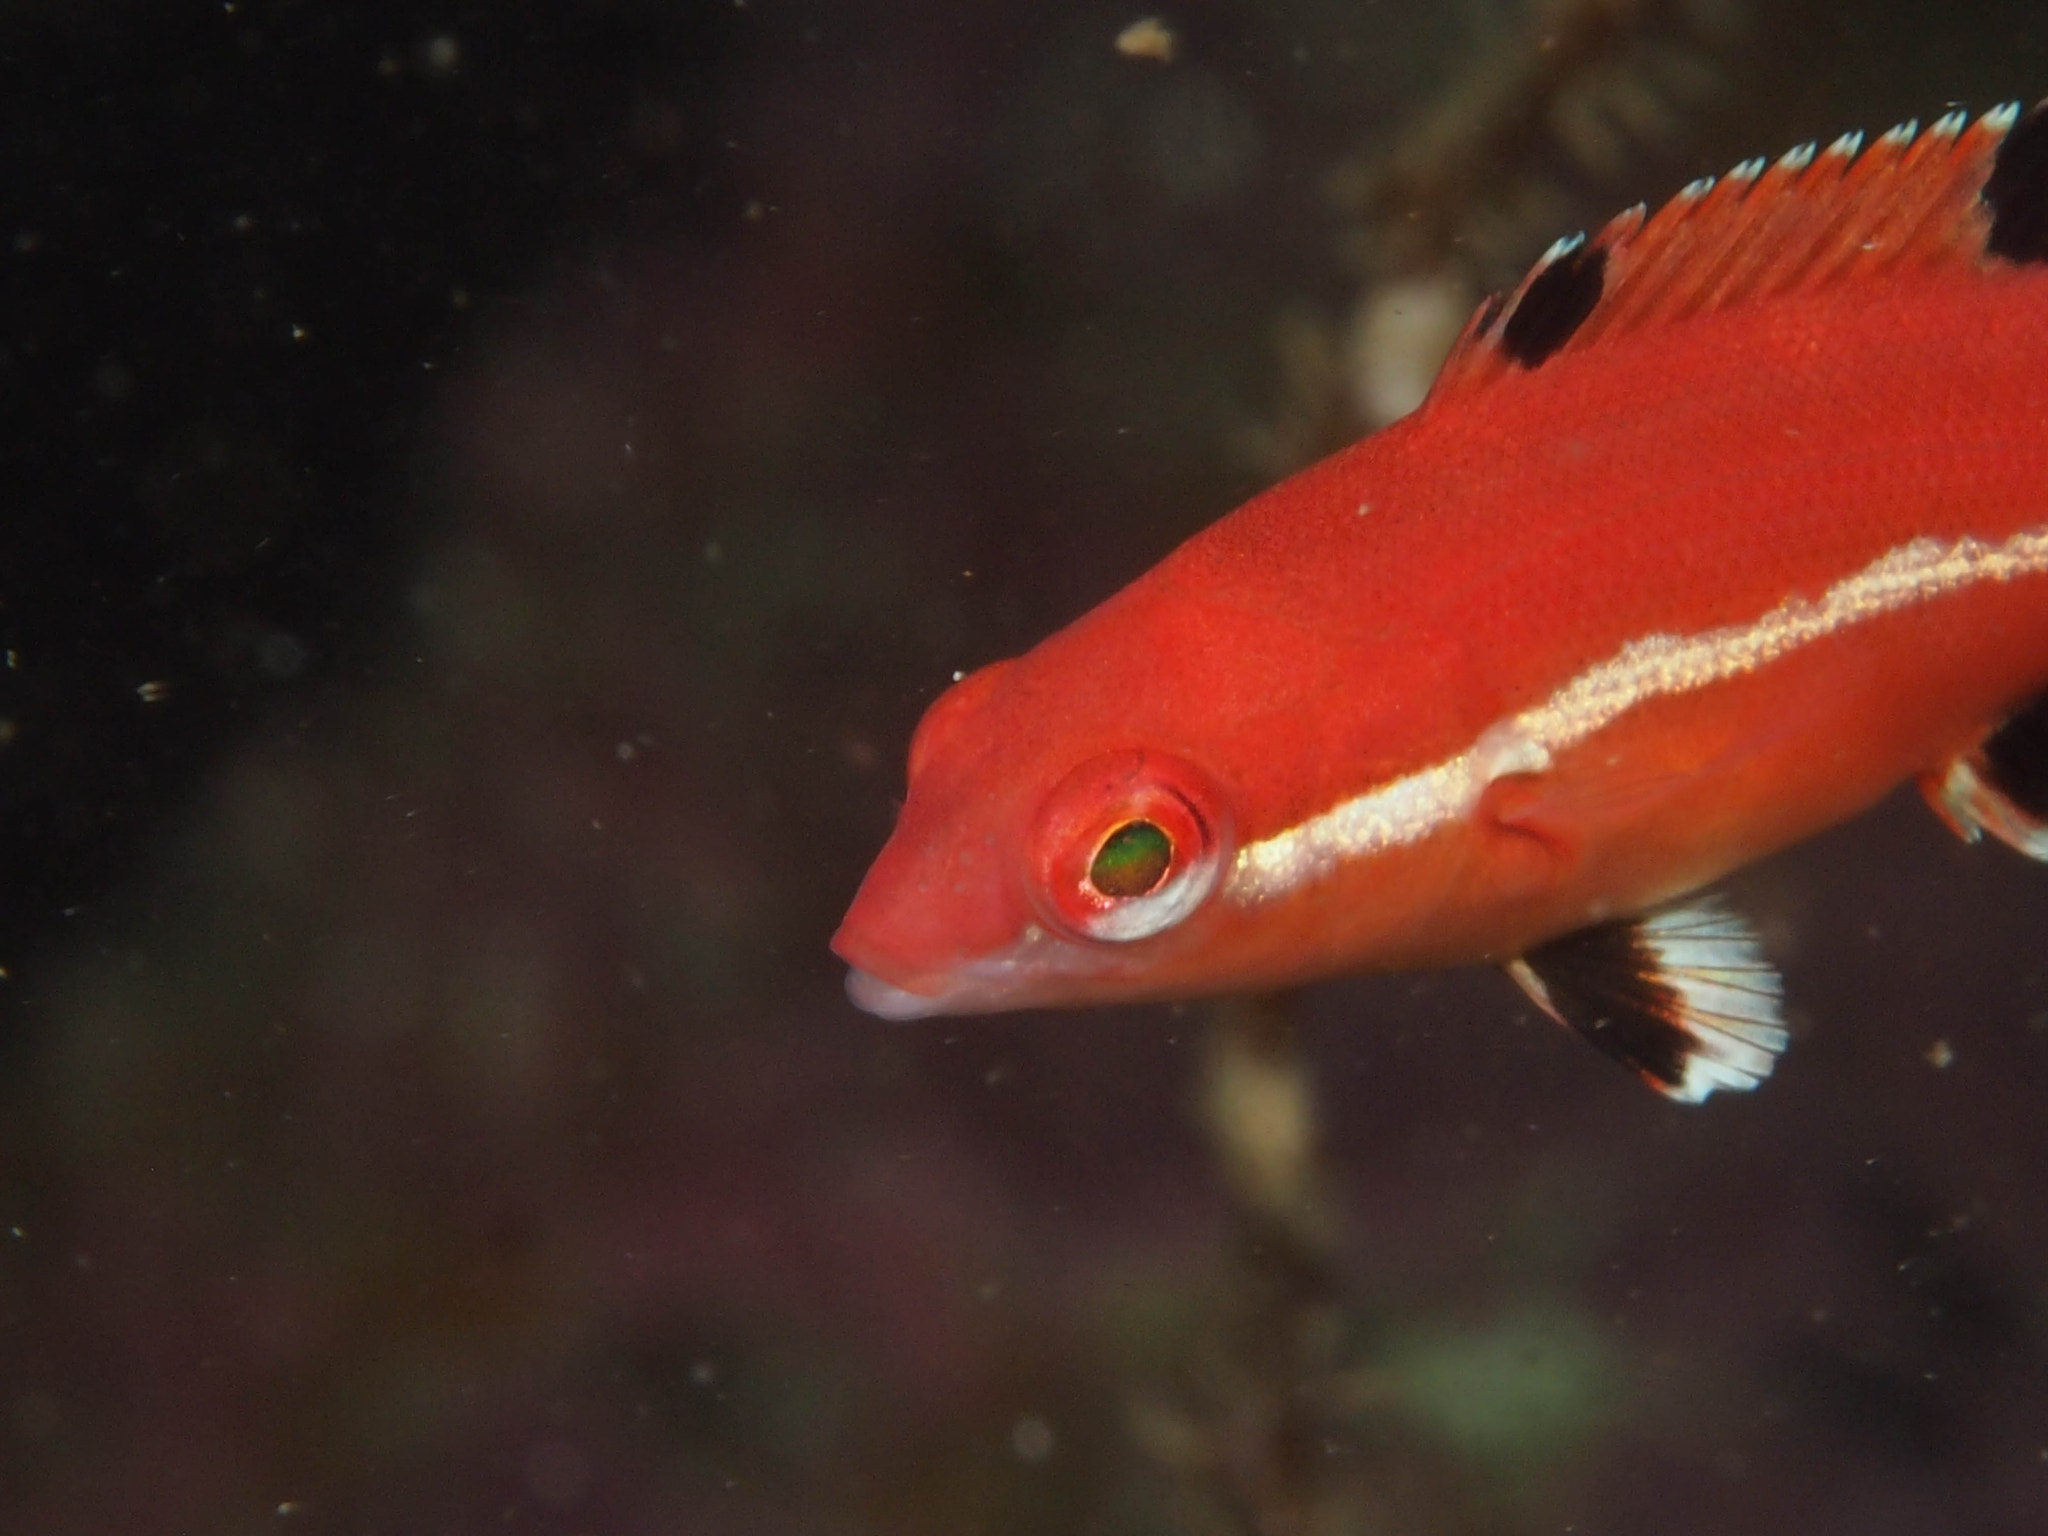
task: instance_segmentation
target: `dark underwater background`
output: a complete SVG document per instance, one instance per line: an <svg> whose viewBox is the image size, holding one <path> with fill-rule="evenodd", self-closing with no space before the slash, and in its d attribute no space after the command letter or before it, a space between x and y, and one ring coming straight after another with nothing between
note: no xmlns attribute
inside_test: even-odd
<svg viewBox="0 0 2048 1536"><path fill-rule="evenodd" d="M7 0L0 23L0 1529L11 1533L777 1534L2024 1533L2048 1526L2048 870L1955 842L1909 794L1735 882L1787 973L1798 1039L1757 1095L1672 1107L1550 1025L1490 972L1334 981L1283 999L887 1025L852 1010L825 942L890 823L909 729L951 673L1024 649L1268 481L1353 437L1426 373L1450 323L1561 235L1756 152L2048 92L2048 16L2034 3L1848 5L1817 0L1186 0L1119 51L1142 10L1069 0L391 0L388 4Z"/></svg>

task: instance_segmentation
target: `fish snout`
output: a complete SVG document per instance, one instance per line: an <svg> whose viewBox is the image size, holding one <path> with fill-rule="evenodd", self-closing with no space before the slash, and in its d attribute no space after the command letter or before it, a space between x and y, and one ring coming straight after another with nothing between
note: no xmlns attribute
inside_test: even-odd
<svg viewBox="0 0 2048 1536"><path fill-rule="evenodd" d="M848 997L859 1009L890 1021L908 1021L932 1016L947 1011L944 998L914 992L897 986L870 972L855 966L849 968L845 984Z"/></svg>

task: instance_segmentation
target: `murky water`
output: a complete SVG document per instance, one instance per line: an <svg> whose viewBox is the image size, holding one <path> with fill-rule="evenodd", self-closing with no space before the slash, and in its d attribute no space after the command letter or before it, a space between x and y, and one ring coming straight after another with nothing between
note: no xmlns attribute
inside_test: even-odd
<svg viewBox="0 0 2048 1536"><path fill-rule="evenodd" d="M1331 983L1276 1001L884 1025L852 1010L824 942L891 821L910 726L953 673L1025 648L1271 478L1358 433L1389 371L1426 369L1444 327L1380 325L1389 286L1420 283L1455 315L1562 234L1757 151L2048 91L2048 24L2032 9L1561 1L1460 10L1399 0L1190 5L1120 52L1142 10L870 0L150 7L101 1L0 7L5 528L0 534L3 1089L0 1093L0 1527L50 1533L187 1532L2024 1532L2048 1509L2048 875L1997 849L1965 849L1905 797L1735 883L1787 975L1798 1038L1763 1092L1686 1111L1643 1091L1480 972Z"/></svg>

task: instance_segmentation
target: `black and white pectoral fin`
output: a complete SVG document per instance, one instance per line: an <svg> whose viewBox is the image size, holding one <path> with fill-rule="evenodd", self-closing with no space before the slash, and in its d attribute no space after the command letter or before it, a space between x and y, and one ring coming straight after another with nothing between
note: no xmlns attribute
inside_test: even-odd
<svg viewBox="0 0 2048 1536"><path fill-rule="evenodd" d="M1746 921L1714 897L1696 895L1630 918L1601 923L1543 944L1504 967L1538 1006L1675 1101L1698 1104L1716 1090L1749 1091L1769 1076L1790 1038L1783 1018L1782 983Z"/></svg>
<svg viewBox="0 0 2048 1536"><path fill-rule="evenodd" d="M1922 790L1935 810L1966 842L1977 842L1986 832L2032 859L2048 861L2048 694L2043 694L2009 718L1978 745L1922 778Z"/></svg>

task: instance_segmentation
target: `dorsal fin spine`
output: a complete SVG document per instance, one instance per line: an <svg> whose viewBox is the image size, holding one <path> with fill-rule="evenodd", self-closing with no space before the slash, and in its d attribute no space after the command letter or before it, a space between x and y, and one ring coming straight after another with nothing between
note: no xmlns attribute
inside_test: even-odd
<svg viewBox="0 0 2048 1536"><path fill-rule="evenodd" d="M1810 243L1808 264L1789 279L1787 286L1806 291L1837 280L1868 248L1872 207L1881 210L1888 199L1886 188L1893 184L1918 135L1917 120L1910 119L1880 135L1849 162L1836 187L1836 206L1821 235Z"/></svg>
<svg viewBox="0 0 2048 1536"><path fill-rule="evenodd" d="M1838 182L1847 162L1835 160L1789 164L1782 161L1752 193L1752 202L1759 211L1751 219L1732 228L1735 238L1724 254L1718 271L1710 275L1703 272L1685 313L1695 313L1722 307L1758 293L1767 292L1785 275L1774 270L1784 255L1799 253L1783 236L1810 218L1812 207Z"/></svg>
<svg viewBox="0 0 2048 1536"><path fill-rule="evenodd" d="M1702 312L1733 302L1753 287L1780 243L1772 238L1780 228L1789 225L1798 215L1799 203L1787 193L1805 172L1774 168L1769 178L1751 194L1759 212L1754 222L1744 224L1736 232L1737 237L1723 253L1718 271L1710 276L1703 274L1699 286L1685 312Z"/></svg>
<svg viewBox="0 0 2048 1536"><path fill-rule="evenodd" d="M1757 243L1764 253L1749 278L1751 291L1759 293L1783 292L1797 286L1820 254L1833 230L1853 216L1854 201L1840 196L1838 190L1856 162L1862 136L1858 134L1840 137L1799 176L1797 184L1784 198L1773 230L1793 227L1803 220L1812 220L1811 207L1833 205L1833 212L1815 230L1811 239L1803 243L1761 238Z"/></svg>
<svg viewBox="0 0 2048 1536"><path fill-rule="evenodd" d="M2026 114L2009 101L1972 119L1961 109L1948 110L1921 131L1915 119L1901 123L1867 143L1861 133L1844 133L1821 149L1809 141L1774 159L1745 159L1721 177L1695 179L1652 214L1639 205L1617 216L1589 239L1583 233L1555 242L1505 300L1490 300L1469 322L1430 395L1433 402L1478 386L1499 374L1543 366L1561 352L1579 352L1612 336L1682 321L1695 314L1874 276L1889 269L1984 262L1993 225L1985 188L2009 132ZM1514 325L1522 303L1544 274L1543 320ZM1559 299L1567 298L1561 330L1556 330ZM1552 270L1569 258L1572 278Z"/></svg>
<svg viewBox="0 0 2048 1536"><path fill-rule="evenodd" d="M1670 240L1658 256L1692 247L1683 262L1692 279L1688 284L1636 285L1643 298L1631 313L1614 317L1610 330L1672 323L1698 311L1702 299L1749 238L1749 226L1736 210L1748 206L1756 181L1724 177L1714 197L1702 202L1687 220L1672 230Z"/></svg>
<svg viewBox="0 0 2048 1536"><path fill-rule="evenodd" d="M1874 222L1863 236L1857 258L1876 270L1894 265L1912 245L1914 240L1951 191L1954 178L1935 175L1924 170L1930 160L1947 159L1955 140L1930 130L1904 145L1891 174L1897 187L1884 201Z"/></svg>
<svg viewBox="0 0 2048 1536"><path fill-rule="evenodd" d="M1957 247L1978 207L1979 189L1967 179L1954 173L1913 175L1921 160L1939 158L1952 164L1959 155L1969 155L1971 142L1957 127L1941 131L1948 118L1930 128L1902 170L1906 191L1894 203L1873 233L1874 261L1879 266L1915 266L1938 260Z"/></svg>

